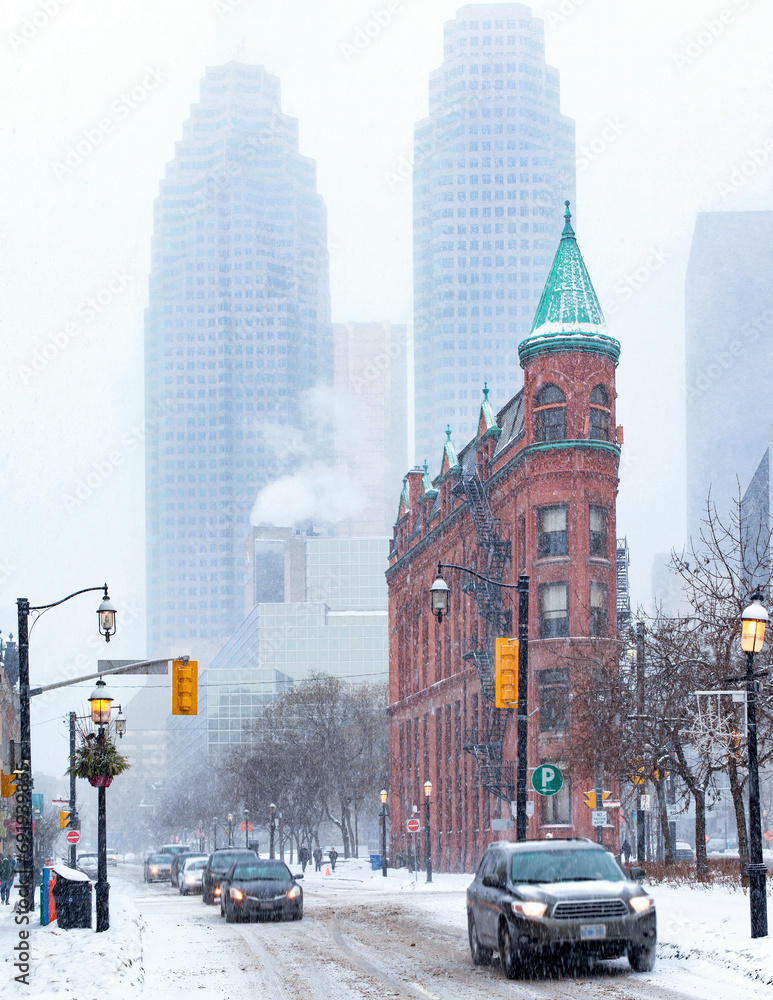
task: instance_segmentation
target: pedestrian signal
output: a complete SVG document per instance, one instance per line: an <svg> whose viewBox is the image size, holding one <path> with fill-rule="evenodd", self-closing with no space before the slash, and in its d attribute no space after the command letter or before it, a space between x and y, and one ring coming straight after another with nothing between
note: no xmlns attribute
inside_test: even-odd
<svg viewBox="0 0 773 1000"><path fill-rule="evenodd" d="M7 775L0 770L0 797L5 798L13 797L16 793L16 777L12 774Z"/></svg>
<svg viewBox="0 0 773 1000"><path fill-rule="evenodd" d="M198 662L191 660L174 660L172 674L172 715L197 715L198 681Z"/></svg>
<svg viewBox="0 0 773 1000"><path fill-rule="evenodd" d="M499 708L509 708L518 704L518 666L519 644L517 639L497 638L495 642L495 706Z"/></svg>
<svg viewBox="0 0 773 1000"><path fill-rule="evenodd" d="M69 824L69 818L70 814L69 810L59 810L59 825L60 829L68 828Z"/></svg>

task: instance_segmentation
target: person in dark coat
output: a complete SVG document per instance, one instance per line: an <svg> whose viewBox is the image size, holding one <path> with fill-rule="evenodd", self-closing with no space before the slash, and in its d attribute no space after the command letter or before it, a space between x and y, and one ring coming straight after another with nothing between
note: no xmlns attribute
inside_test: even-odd
<svg viewBox="0 0 773 1000"><path fill-rule="evenodd" d="M335 867L338 856L338 852L333 847L328 853L329 858L331 867L333 872L335 871Z"/></svg>
<svg viewBox="0 0 773 1000"><path fill-rule="evenodd" d="M625 864L628 864L630 859L631 853L631 847L626 837L623 843L621 848L621 852Z"/></svg>
<svg viewBox="0 0 773 1000"><path fill-rule="evenodd" d="M323 853L319 845L313 852L313 857L315 864L315 871L321 871L321 866L323 857Z"/></svg>
<svg viewBox="0 0 773 1000"><path fill-rule="evenodd" d="M301 863L304 874L306 867L309 862L310 858L310 854L308 849L303 843L298 851L298 861Z"/></svg>
<svg viewBox="0 0 773 1000"><path fill-rule="evenodd" d="M13 882L15 866L11 856L3 856L0 862L0 903L9 905L9 897Z"/></svg>

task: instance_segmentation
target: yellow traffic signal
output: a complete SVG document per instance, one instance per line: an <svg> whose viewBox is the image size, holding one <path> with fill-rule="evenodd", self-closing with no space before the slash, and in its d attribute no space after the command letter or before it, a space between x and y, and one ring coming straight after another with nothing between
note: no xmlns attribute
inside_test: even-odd
<svg viewBox="0 0 773 1000"><path fill-rule="evenodd" d="M69 825L69 818L70 814L69 810L59 810L59 825L60 829L66 829Z"/></svg>
<svg viewBox="0 0 773 1000"><path fill-rule="evenodd" d="M198 666L197 661L174 660L172 674L172 715L197 715L198 681Z"/></svg>
<svg viewBox="0 0 773 1000"><path fill-rule="evenodd" d="M518 666L519 644L517 639L497 638L495 642L495 705L499 708L509 708L517 705L518 699Z"/></svg>
<svg viewBox="0 0 773 1000"><path fill-rule="evenodd" d="M592 810L597 810L596 799L596 793L594 789L590 791L584 792L585 804ZM612 792L604 790L601 795L602 803L610 798Z"/></svg>
<svg viewBox="0 0 773 1000"><path fill-rule="evenodd" d="M17 790L15 782L17 780L15 775L13 774L6 775L4 772L0 771L0 797L5 798L9 798L15 795Z"/></svg>

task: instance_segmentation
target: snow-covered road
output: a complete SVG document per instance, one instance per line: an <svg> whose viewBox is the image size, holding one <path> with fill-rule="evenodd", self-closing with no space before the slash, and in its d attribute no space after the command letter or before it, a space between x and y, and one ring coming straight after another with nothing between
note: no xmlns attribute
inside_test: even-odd
<svg viewBox="0 0 773 1000"><path fill-rule="evenodd" d="M770 999L773 974L773 939L748 942L744 897L707 891L658 889L661 948L653 974L633 974L624 960L600 963L583 974L538 975L517 982L506 981L497 963L487 968L472 967L467 943L464 892L470 876L436 875L433 885L412 881L407 872L372 873L363 862L348 862L331 877L308 871L304 882L305 912L302 922L225 924L217 907L204 906L199 896L183 898L167 884L144 885L140 868L124 866L111 870L111 929L105 935L40 927L32 929L32 993L13 983L9 963L0 986L0 996L68 997L72 1000L122 1000L139 995L157 1000L182 1000L198 993L215 1000L354 1000L390 998L417 1000L477 1000L481 997L514 1000L720 1000L729 996L751 1000ZM13 928L8 909L0 917L0 932L6 964Z"/></svg>

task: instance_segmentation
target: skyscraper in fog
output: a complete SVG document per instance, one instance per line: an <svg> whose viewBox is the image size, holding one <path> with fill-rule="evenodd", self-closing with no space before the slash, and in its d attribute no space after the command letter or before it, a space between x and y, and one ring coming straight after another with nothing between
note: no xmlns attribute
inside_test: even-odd
<svg viewBox="0 0 773 1000"><path fill-rule="evenodd" d="M261 68L234 63L206 70L199 103L193 106L155 202L149 305L145 320L147 583L148 647L151 654L187 651L205 660L225 640L242 618L243 546L256 493L267 481L288 471L292 457L276 431L296 424L300 392L332 378L332 338L329 317L326 211L316 187L315 162L298 154L298 121L281 113L279 80Z"/></svg>
<svg viewBox="0 0 773 1000"><path fill-rule="evenodd" d="M773 211L701 213L697 218L686 277L685 307L687 534L697 538L709 490L723 519L740 487L743 493L768 446L770 424L773 419L773 395L771 391L773 359Z"/></svg>
<svg viewBox="0 0 773 1000"><path fill-rule="evenodd" d="M465 5L445 27L443 64L429 76L429 117L416 124L414 154L414 292L416 460L435 462L442 452L445 424L450 424L459 443L475 435L482 384L487 380L497 409L518 391L523 380L516 346L529 329L550 268L555 233L567 199L575 200L575 138L573 121L559 113L559 72L545 63L543 23L523 4Z"/></svg>

